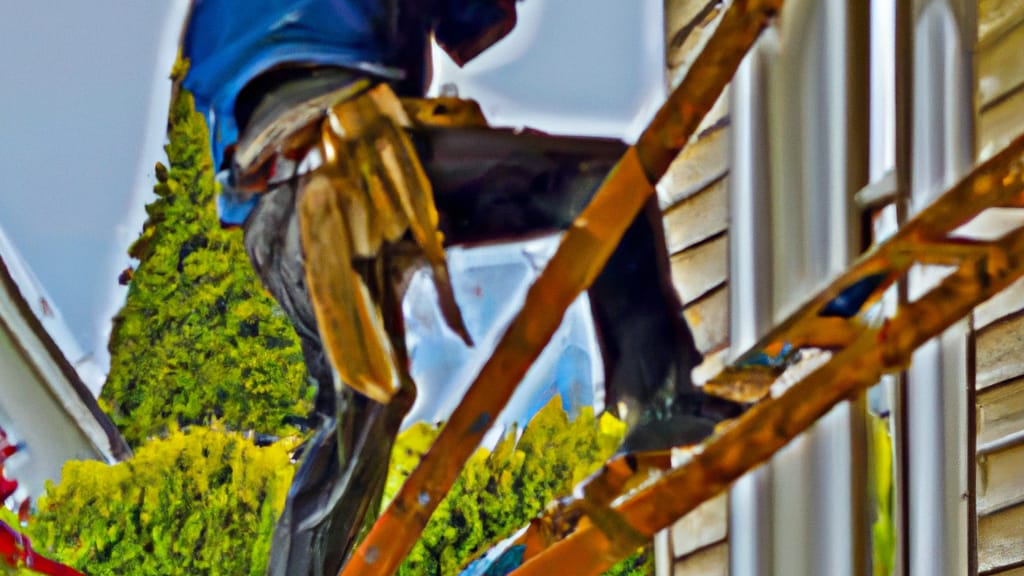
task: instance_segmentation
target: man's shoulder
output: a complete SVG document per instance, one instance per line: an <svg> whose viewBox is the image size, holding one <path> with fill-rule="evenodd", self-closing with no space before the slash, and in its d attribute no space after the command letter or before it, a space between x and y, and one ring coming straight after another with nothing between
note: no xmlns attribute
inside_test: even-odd
<svg viewBox="0 0 1024 576"><path fill-rule="evenodd" d="M453 59L460 66L471 60L506 36L515 27L517 19L515 0L450 0L441 11L434 32L438 43Z"/></svg>

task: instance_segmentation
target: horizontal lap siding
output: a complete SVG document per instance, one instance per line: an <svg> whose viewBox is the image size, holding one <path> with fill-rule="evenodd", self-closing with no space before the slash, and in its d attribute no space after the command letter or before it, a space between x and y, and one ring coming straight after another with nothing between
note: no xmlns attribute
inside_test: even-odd
<svg viewBox="0 0 1024 576"><path fill-rule="evenodd" d="M689 324L699 350L705 355L722 350L728 346L729 294L727 285L723 285L688 305L684 309L684 316Z"/></svg>
<svg viewBox="0 0 1024 576"><path fill-rule="evenodd" d="M988 454L982 453L978 455L979 471L977 481L978 513L983 516L1017 506L1024 502L1024 485L1021 481L1024 476L1024 444L1017 444ZM1024 537L1023 531L1018 536Z"/></svg>
<svg viewBox="0 0 1024 576"><path fill-rule="evenodd" d="M672 529L671 534L672 547L678 557L682 557L696 552L723 541L727 536L728 501L726 494L722 495L704 503L678 522Z"/></svg>
<svg viewBox="0 0 1024 576"><path fill-rule="evenodd" d="M984 47L985 42L1000 36L1006 30L1012 27L1021 20L1021 14L1024 14L1024 0L980 0L978 9L979 23L979 39Z"/></svg>
<svg viewBox="0 0 1024 576"><path fill-rule="evenodd" d="M1024 566L1020 567L1011 568L1004 570L1000 569L1000 570L988 573L992 576L1024 576Z"/></svg>
<svg viewBox="0 0 1024 576"><path fill-rule="evenodd" d="M975 308L974 315L975 328L979 330L1021 309L1024 304L1024 277L992 298Z"/></svg>
<svg viewBox="0 0 1024 576"><path fill-rule="evenodd" d="M977 399L978 416L977 421L977 444L980 451L986 451L986 446L997 446L1000 441L1020 433L1024 428L1024 377L1019 377L979 392Z"/></svg>
<svg viewBox="0 0 1024 576"><path fill-rule="evenodd" d="M1024 536L1024 506L1017 506L987 515L979 516L978 527L978 540L979 570L980 574L990 574L1009 567L1018 567L1024 563L1024 546L1021 541Z"/></svg>
<svg viewBox="0 0 1024 576"><path fill-rule="evenodd" d="M728 92L725 92L706 118L696 138L682 151L658 186L659 201L663 212L673 282L684 305L684 315L692 330L699 350L705 354L721 350L728 346L728 168L730 153L729 143L730 131L727 114Z"/></svg>
<svg viewBox="0 0 1024 576"><path fill-rule="evenodd" d="M706 188L717 180L723 179L728 170L728 130L722 126L717 126L698 134L698 140L687 146L671 165L669 171L658 185L659 200L663 209L670 207Z"/></svg>
<svg viewBox="0 0 1024 576"><path fill-rule="evenodd" d="M696 138L683 150L657 188L663 214L673 282L684 305L684 316L693 332L698 348L705 354L725 348L728 344L728 203L727 196L729 156L728 93L719 100L698 129ZM728 573L727 499L724 495L700 507L676 523L669 532L671 560L658 568L673 576L706 575L724 575ZM678 83L711 31L710 25L718 14L718 3L704 0L666 0L667 77L673 86Z"/></svg>
<svg viewBox="0 0 1024 576"><path fill-rule="evenodd" d="M1024 576L1024 427L1024 284L1024 279L978 308L974 316L976 332L976 369L977 461L978 565L980 573ZM981 0L979 4L979 43L976 56L978 118L977 131L979 159L989 158L1024 131L1024 0Z"/></svg>
<svg viewBox="0 0 1024 576"><path fill-rule="evenodd" d="M987 158L1000 150L1015 137L1024 131L1024 60L1021 56L1024 45L1024 0L1012 1L980 2L980 34L976 60L976 68L978 89L977 98L979 108L978 135L979 158Z"/></svg>
<svg viewBox="0 0 1024 576"><path fill-rule="evenodd" d="M669 253L676 254L707 239L725 232L727 227L728 207L726 187L728 181L723 178L716 181L698 193L676 204L664 212L664 221Z"/></svg>
<svg viewBox="0 0 1024 576"><path fill-rule="evenodd" d="M976 501L978 516L978 564L980 572L986 574L1024 563L1024 313L1016 311L978 330L976 337L977 435Z"/></svg>
<svg viewBox="0 0 1024 576"><path fill-rule="evenodd" d="M1018 92L1024 81L1024 62L1019 51L1024 44L1024 23L1020 23L1008 29L998 37L988 40L977 56L978 90L978 100L983 110L990 109Z"/></svg>
<svg viewBox="0 0 1024 576"><path fill-rule="evenodd" d="M693 302L716 288L725 284L728 274L728 244L726 235L719 235L672 256L671 261L672 279L677 291L684 302Z"/></svg>
<svg viewBox="0 0 1024 576"><path fill-rule="evenodd" d="M987 159L1002 149L1011 141L1022 132L1024 115L1024 90L1019 89L1011 93L1007 94L1006 98L983 110L979 122L979 133L984 134L985 138L979 149L981 159Z"/></svg>
<svg viewBox="0 0 1024 576"><path fill-rule="evenodd" d="M1024 316L1015 312L1012 316L1006 317L978 331L976 339L976 387L981 390L1024 374Z"/></svg>
<svg viewBox="0 0 1024 576"><path fill-rule="evenodd" d="M723 541L711 546L704 548L677 560L673 568L672 576L728 576L729 571L728 550L728 541Z"/></svg>

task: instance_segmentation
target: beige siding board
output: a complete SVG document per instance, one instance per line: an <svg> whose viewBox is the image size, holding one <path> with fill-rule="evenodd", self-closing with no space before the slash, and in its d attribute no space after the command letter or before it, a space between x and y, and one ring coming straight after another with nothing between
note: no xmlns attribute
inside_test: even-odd
<svg viewBox="0 0 1024 576"><path fill-rule="evenodd" d="M1021 278L1010 286L976 308L974 312L974 323L975 329L981 329L1005 317L1018 312L1024 309L1024 278Z"/></svg>
<svg viewBox="0 0 1024 576"><path fill-rule="evenodd" d="M705 115L692 140L676 159L656 189L663 210L667 247L672 256L671 271L677 290L686 306L684 315L693 332L696 343L702 353L724 348L728 339L728 288L725 283L728 269L727 224L728 213L726 176L730 157L728 124L729 92L727 87L711 110ZM722 496L700 506L675 524L668 532L672 554L680 560L658 569L677 576L724 576L728 574L727 519L727 498ZM721 4L714 0L665 0L666 61L668 82L671 87L677 86L716 26L721 10Z"/></svg>
<svg viewBox="0 0 1024 576"><path fill-rule="evenodd" d="M709 238L726 230L728 214L727 179L721 179L666 211L664 215L664 225L669 253L674 254ZM1022 279L1022 293L1024 293L1024 279Z"/></svg>
<svg viewBox="0 0 1024 576"><path fill-rule="evenodd" d="M729 576L728 543L723 542L712 547L703 549L687 557L677 561L672 572L673 576Z"/></svg>
<svg viewBox="0 0 1024 576"><path fill-rule="evenodd" d="M1014 568L1011 568L1007 570L1001 570L990 573L994 576L1024 576L1024 567L1018 567Z"/></svg>
<svg viewBox="0 0 1024 576"><path fill-rule="evenodd" d="M1024 430L1024 378L1019 378L1004 384L992 387L978 394L977 399L977 446L983 446Z"/></svg>
<svg viewBox="0 0 1024 576"><path fill-rule="evenodd" d="M979 448L1010 438L1024 430L1024 353L1024 317L1019 312L1024 304L1024 283L1023 279L976 309L974 319L978 335L976 345L977 423L977 444ZM981 0L978 5L979 45L976 60L978 79L978 104L981 109L978 125L978 150L980 159L990 158L1024 130L1024 0ZM977 457L978 560L980 573L1024 576L1024 569L1019 567L1024 559L1024 445L1009 446ZM1019 566L1008 570L1001 570L1009 566Z"/></svg>
<svg viewBox="0 0 1024 576"><path fill-rule="evenodd" d="M991 325L978 332L976 343L976 385L979 390L1021 376L1024 372L1024 315L1018 314Z"/></svg>
<svg viewBox="0 0 1024 576"><path fill-rule="evenodd" d="M678 54L677 59L683 56L679 51L680 46L673 46L673 40L677 44L681 44L679 36L686 34L686 30L696 31L697 27L694 24L703 20L700 14L705 13L716 0L669 0L666 2L665 17L667 50ZM667 61L668 66L672 64Z"/></svg>
<svg viewBox="0 0 1024 576"><path fill-rule="evenodd" d="M1010 30L996 41L979 52L977 58L978 87L979 105L984 109L995 101L1020 88L1024 80L1024 20L1021 20Z"/></svg>
<svg viewBox="0 0 1024 576"><path fill-rule="evenodd" d="M684 316L688 323L694 336L696 344L701 353L705 354L725 347L728 342L728 307L729 295L728 286L724 285L687 306L684 310Z"/></svg>
<svg viewBox="0 0 1024 576"><path fill-rule="evenodd" d="M978 523L978 565L980 573L990 573L996 570L1013 566L1017 566L1024 562L1024 506L1017 506L991 515L980 517Z"/></svg>
<svg viewBox="0 0 1024 576"><path fill-rule="evenodd" d="M701 14L707 11L715 0L667 0L665 10L665 28L667 48L667 65L671 68L673 60L681 60L684 55L680 50L682 44L686 40L681 36L688 36L687 31L693 32L697 30L695 24L703 21Z"/></svg>
<svg viewBox="0 0 1024 576"><path fill-rule="evenodd" d="M728 115L730 98L729 94L730 90L730 86L726 86L719 98L705 116L695 133L700 136L716 128L727 125L729 121Z"/></svg>
<svg viewBox="0 0 1024 576"><path fill-rule="evenodd" d="M979 515L985 516L1014 505L1024 503L1024 444L996 452L978 456L977 479L977 509ZM1021 532L1022 543L1024 547L1024 532Z"/></svg>
<svg viewBox="0 0 1024 576"><path fill-rule="evenodd" d="M1024 503L1024 485L1021 481L1024 476L1024 445L1019 445L1010 448L978 457L977 480L977 512L982 517L998 513L1002 510Z"/></svg>
<svg viewBox="0 0 1024 576"><path fill-rule="evenodd" d="M668 172L657 185L660 206L665 209L693 195L724 176L728 170L729 154L729 130L724 126L704 134L702 138L688 145L672 163Z"/></svg>
<svg viewBox="0 0 1024 576"><path fill-rule="evenodd" d="M728 523L728 501L727 494L723 494L702 504L677 522L671 529L672 552L677 559L725 539L727 535Z"/></svg>
<svg viewBox="0 0 1024 576"><path fill-rule="evenodd" d="M670 261L672 281L678 294L684 303L692 302L726 281L728 272L728 244L727 237L723 235L674 255Z"/></svg>
<svg viewBox="0 0 1024 576"><path fill-rule="evenodd" d="M721 2L686 2L688 10L679 12L672 16L673 22L666 30L667 49L666 60L670 85L675 86L680 82L716 28L723 12Z"/></svg>
<svg viewBox="0 0 1024 576"><path fill-rule="evenodd" d="M684 26L690 21L707 5L711 3L711 0L667 0L665 3L665 12L666 40L670 39L670 35Z"/></svg>
<svg viewBox="0 0 1024 576"><path fill-rule="evenodd" d="M1005 31L1024 18L1024 0L979 0L978 6L979 40L983 47L988 43L999 38Z"/></svg>
<svg viewBox="0 0 1024 576"><path fill-rule="evenodd" d="M1018 89L1011 95L981 113L978 128L978 141L979 159L984 160L989 158L1001 150L1024 131L1024 89Z"/></svg>

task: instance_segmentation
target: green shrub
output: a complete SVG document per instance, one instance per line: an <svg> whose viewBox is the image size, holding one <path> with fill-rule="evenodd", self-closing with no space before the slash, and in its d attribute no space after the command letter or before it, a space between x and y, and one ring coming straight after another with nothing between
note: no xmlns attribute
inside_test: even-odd
<svg viewBox="0 0 1024 576"><path fill-rule="evenodd" d="M26 530L39 552L95 576L149 574L172 575L208 574L229 576L262 575L268 558L273 527L282 507L295 469L287 456L295 440L259 448L239 433L197 426L146 442L130 460L112 466L93 461L66 463L61 484L49 486ZM399 572L404 575L455 574L467 560L526 524L554 497L568 493L572 486L599 466L620 441L625 427L611 416L594 417L589 411L570 423L556 399L531 422L517 442L513 431L491 452L481 448L470 461ZM437 435L437 428L418 423L400 435L392 455L386 498L392 497ZM642 553L618 565L611 575L651 574L650 554Z"/></svg>
<svg viewBox="0 0 1024 576"><path fill-rule="evenodd" d="M620 444L626 426L608 414L597 417L588 409L570 423L557 397L534 417L518 439L514 429L491 451L480 449L470 459L448 495L431 518L421 538L399 570L399 574L407 576L454 574L470 559L493 543L511 535L539 514L544 507L556 497L568 494L574 485L601 466ZM392 457L391 472L385 494L386 500L391 498L438 433L434 428L420 423L399 436ZM610 574L648 574L652 572L647 563L650 555L641 553L617 566Z"/></svg>
<svg viewBox="0 0 1024 576"><path fill-rule="evenodd" d="M283 505L294 470L289 460L286 442L259 448L239 433L196 427L186 432L174 431L164 439L153 440L138 449L131 460L111 466L95 461L70 462L64 467L61 485L50 485L27 529L37 550L93 576L116 575L262 575L265 569L273 527Z"/></svg>
<svg viewBox="0 0 1024 576"><path fill-rule="evenodd" d="M126 303L115 319L110 342L111 368L100 402L133 447L175 424L183 426L218 419L228 428L282 435L290 431L286 417L307 415L313 388L309 386L298 340L286 316L263 290L244 253L239 230L221 230L215 208L216 193L205 119L195 111L191 94L181 90L173 104L169 124L169 142L166 148L170 169L157 166L156 200L147 206L148 219L138 240L131 246L130 255L140 261L130 281Z"/></svg>

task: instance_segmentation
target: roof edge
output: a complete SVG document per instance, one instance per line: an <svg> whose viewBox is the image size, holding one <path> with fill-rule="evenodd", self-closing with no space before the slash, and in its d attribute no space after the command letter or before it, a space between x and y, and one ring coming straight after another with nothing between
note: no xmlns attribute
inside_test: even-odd
<svg viewBox="0 0 1024 576"><path fill-rule="evenodd" d="M33 312L24 295L12 276L5 260L0 256L0 283L4 292L10 296L11 307L5 306L0 299L0 323L5 324L32 367L47 385L51 394L100 453L110 463L127 459L133 452L112 421L100 408L95 398L70 362ZM36 338L35 344L24 341L24 330L18 330L18 323ZM84 412L93 418L94 426L82 421L81 416ZM57 370L47 370L42 364L48 359ZM66 386L64 390L58 388Z"/></svg>

